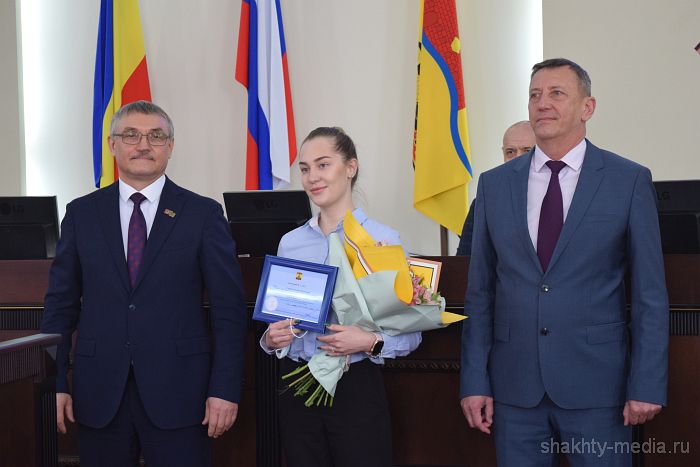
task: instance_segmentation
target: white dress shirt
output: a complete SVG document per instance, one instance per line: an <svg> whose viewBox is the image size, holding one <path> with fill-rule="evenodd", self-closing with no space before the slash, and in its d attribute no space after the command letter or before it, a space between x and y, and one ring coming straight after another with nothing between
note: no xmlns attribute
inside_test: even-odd
<svg viewBox="0 0 700 467"><path fill-rule="evenodd" d="M536 145L529 171L527 197L527 219L529 232L533 245L537 249L538 230L541 206L548 187L551 176L551 171L545 163L552 160ZM563 218L565 222L575 192L586 150L586 142L584 138L580 143L573 148L560 160L567 164L559 173L559 179L563 200Z"/></svg>
<svg viewBox="0 0 700 467"><path fill-rule="evenodd" d="M161 175L161 177L139 192L147 198L141 202L140 206L146 222L147 230L147 239L150 234L151 229L155 218L160 198L165 182L165 175ZM137 190L119 179L119 203L121 230L125 256L127 255L128 241L128 231L130 219L133 211L134 202L129 199Z"/></svg>

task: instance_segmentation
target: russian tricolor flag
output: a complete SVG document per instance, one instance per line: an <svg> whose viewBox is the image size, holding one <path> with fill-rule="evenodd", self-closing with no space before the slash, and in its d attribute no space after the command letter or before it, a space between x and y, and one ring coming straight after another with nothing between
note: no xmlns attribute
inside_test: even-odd
<svg viewBox="0 0 700 467"><path fill-rule="evenodd" d="M290 167L296 156L296 142L286 50L280 4L280 0L242 0L236 70L236 79L248 89L248 123L246 161L246 190L272 189L285 187L290 181Z"/></svg>

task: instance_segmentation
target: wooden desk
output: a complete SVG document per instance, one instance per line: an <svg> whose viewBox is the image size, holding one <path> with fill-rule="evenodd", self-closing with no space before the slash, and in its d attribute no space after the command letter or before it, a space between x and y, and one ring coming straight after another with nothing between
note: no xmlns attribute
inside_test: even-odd
<svg viewBox="0 0 700 467"><path fill-rule="evenodd" d="M55 334L39 334L7 340L3 340L12 336L8 333L0 331L0 412L2 419L0 426L0 464L9 466L46 467L54 467L58 465L57 449L55 395L55 367L53 359L49 353L54 352L61 337Z"/></svg>

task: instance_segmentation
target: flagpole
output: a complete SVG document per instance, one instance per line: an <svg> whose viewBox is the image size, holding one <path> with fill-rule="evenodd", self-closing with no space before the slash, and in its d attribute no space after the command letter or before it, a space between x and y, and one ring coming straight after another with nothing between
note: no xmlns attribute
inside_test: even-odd
<svg viewBox="0 0 700 467"><path fill-rule="evenodd" d="M449 256L448 245L448 229L440 224L440 255L443 256Z"/></svg>

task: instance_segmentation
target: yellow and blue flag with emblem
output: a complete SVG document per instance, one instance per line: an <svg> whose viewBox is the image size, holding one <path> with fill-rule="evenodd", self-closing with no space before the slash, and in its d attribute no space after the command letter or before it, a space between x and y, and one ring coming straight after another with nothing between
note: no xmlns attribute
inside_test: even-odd
<svg viewBox="0 0 700 467"><path fill-rule="evenodd" d="M467 126L467 116L461 62L461 46L458 28L455 0L421 0L416 109L413 157L414 173L414 208L455 233L460 234L468 211L468 183L472 177L472 173Z"/></svg>

